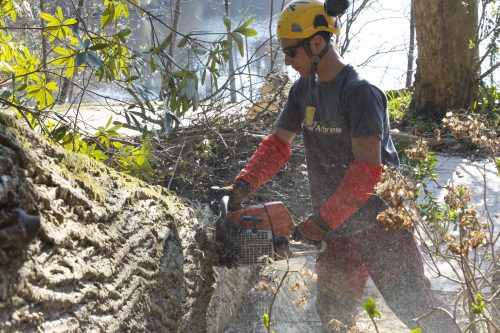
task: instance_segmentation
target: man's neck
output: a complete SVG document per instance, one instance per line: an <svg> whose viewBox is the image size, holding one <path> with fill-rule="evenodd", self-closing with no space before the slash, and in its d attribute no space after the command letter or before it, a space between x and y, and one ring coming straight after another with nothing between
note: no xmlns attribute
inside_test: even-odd
<svg viewBox="0 0 500 333"><path fill-rule="evenodd" d="M318 77L320 82L325 82L333 80L341 71L345 66L346 64L343 58L332 48L331 48L322 58L318 65Z"/></svg>

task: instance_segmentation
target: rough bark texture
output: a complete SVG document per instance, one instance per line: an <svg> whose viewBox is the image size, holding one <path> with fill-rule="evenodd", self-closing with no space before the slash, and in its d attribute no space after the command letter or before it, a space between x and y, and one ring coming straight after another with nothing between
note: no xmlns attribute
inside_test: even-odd
<svg viewBox="0 0 500 333"><path fill-rule="evenodd" d="M249 292L252 288L256 280L259 271L259 267L253 266L228 269L225 267L217 267L214 269L215 277L214 292L207 310L206 329L206 333L217 333L222 332L236 324L241 324L241 309L244 304L248 303L249 296ZM253 320L258 323L260 317L250 319L250 316L246 316L245 320Z"/></svg>
<svg viewBox="0 0 500 333"><path fill-rule="evenodd" d="M471 46L475 43L477 34L478 14L477 2L473 0L460 1L456 0L419 0L412 2L412 9L414 13L418 48L417 70L415 78L415 90L411 107L417 115L440 118L450 109L466 108L472 104L475 88L478 83L478 51L476 46Z"/></svg>
<svg viewBox="0 0 500 333"><path fill-rule="evenodd" d="M53 147L33 132L19 126L13 119L0 112L0 212L8 207L19 207L30 213L40 215L42 227L37 237L20 251L0 246L4 259L0 266L0 332L204 332L206 324L205 314L212 292L212 263L201 247L203 237L199 237L201 223L183 203L162 188L149 186L131 177L124 176L81 155L72 154Z"/></svg>

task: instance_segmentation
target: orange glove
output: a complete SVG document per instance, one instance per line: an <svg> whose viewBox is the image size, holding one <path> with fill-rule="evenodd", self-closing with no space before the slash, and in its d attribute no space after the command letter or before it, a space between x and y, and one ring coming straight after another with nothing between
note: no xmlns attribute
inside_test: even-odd
<svg viewBox="0 0 500 333"><path fill-rule="evenodd" d="M301 222L296 226L292 236L293 239L299 241L301 240L312 243L317 243L323 240L326 236L329 233L330 229L320 217L312 215L305 220Z"/></svg>
<svg viewBox="0 0 500 333"><path fill-rule="evenodd" d="M334 193L323 203L320 209L320 215L323 221L332 229L337 229L364 205L367 200L371 197L374 192L375 185L380 181L382 172L382 165L378 164L365 162L358 160L354 160L344 174L344 177Z"/></svg>
<svg viewBox="0 0 500 333"><path fill-rule="evenodd" d="M248 185L248 189L247 194L251 194L267 181L287 162L291 155L291 147L290 143L282 141L277 135L271 134L264 138L251 158L236 178L235 183L243 181Z"/></svg>

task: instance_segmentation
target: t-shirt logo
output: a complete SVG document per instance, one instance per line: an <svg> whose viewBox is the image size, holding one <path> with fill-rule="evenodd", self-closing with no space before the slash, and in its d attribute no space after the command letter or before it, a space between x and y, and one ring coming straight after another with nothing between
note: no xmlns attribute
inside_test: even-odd
<svg viewBox="0 0 500 333"><path fill-rule="evenodd" d="M306 126L312 126L314 121L314 115L316 111L316 108L312 106L307 106L305 110L305 114L304 123Z"/></svg>
<svg viewBox="0 0 500 333"><path fill-rule="evenodd" d="M338 127L336 123L322 123L314 121L314 117L316 110L316 108L312 106L307 106L305 109L304 119L302 125L302 127L308 130L324 134L338 134L342 133L342 128Z"/></svg>

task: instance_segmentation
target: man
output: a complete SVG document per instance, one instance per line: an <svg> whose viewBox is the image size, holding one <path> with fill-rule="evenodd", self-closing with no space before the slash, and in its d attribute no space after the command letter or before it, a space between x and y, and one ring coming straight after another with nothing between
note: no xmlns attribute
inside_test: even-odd
<svg viewBox="0 0 500 333"><path fill-rule="evenodd" d="M292 1L283 11L278 21L278 34L285 57L285 64L294 68L301 76L291 88L287 102L276 122L273 133L265 137L252 157L230 187L232 191L230 206L237 208L243 199L272 177L291 156L291 144L298 133L303 135L314 215L296 226L295 237L313 242L325 241L328 249L317 258L318 282L316 308L326 332L336 331L334 323L342 324L336 329L343 332L355 325L355 317L369 275L394 313L410 328L416 327L415 319L431 311L435 305L429 281L424 275L422 259L410 230L384 230L375 219L382 208L381 200L371 194L380 179L383 165L399 167L399 160L389 133L389 123L386 109L387 103L384 93L360 77L356 69L344 61L330 43L331 35L340 33L337 19L327 14L321 0ZM439 318L445 326L431 327L434 332L450 332L455 330L449 318ZM434 320L427 325L436 325Z"/></svg>

